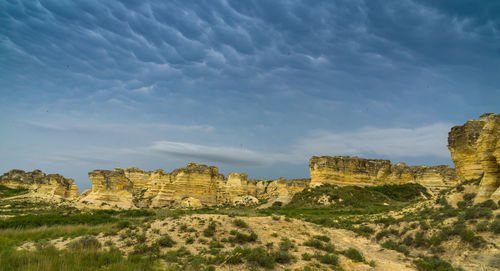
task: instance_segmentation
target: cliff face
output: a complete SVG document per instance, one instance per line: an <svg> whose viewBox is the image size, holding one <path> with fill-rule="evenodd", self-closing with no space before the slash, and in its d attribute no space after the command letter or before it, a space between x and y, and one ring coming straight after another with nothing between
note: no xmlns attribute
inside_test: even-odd
<svg viewBox="0 0 500 271"><path fill-rule="evenodd" d="M14 169L0 176L0 184L12 188L26 188L31 192L36 194L39 196L55 197L67 199L76 199L79 195L78 189L73 179L64 177L64 176L57 174L46 174L39 170L35 170L31 172L25 172L21 170Z"/></svg>
<svg viewBox="0 0 500 271"><path fill-rule="evenodd" d="M413 183L418 183L434 191L454 185L458 179L454 169L447 166L434 166L430 167L422 166L408 166L404 163L392 164L389 160L371 159L365 159L356 157L342 156L325 156L319 157L313 156L310 160L311 186L316 186L325 183L343 185L375 185Z"/></svg>
<svg viewBox="0 0 500 271"><path fill-rule="evenodd" d="M99 208L171 207L194 207L224 205L251 205L259 203L259 200L279 200L285 202L289 201L295 192L300 191L308 186L309 180L267 180L263 181L255 180L247 180L247 174L239 173L230 173L226 179L216 167L189 163L185 168L177 169L170 173L161 170L157 170L152 172L144 171L135 168L107 170L95 170L89 173L89 177L92 182L92 189L83 193L80 202L85 206Z"/></svg>
<svg viewBox="0 0 500 271"><path fill-rule="evenodd" d="M489 199L500 200L500 114L488 113L481 116L479 120L471 120L460 126L453 127L449 133L448 142L448 147L456 167L458 175L464 180L475 179L484 176L481 180L475 201L480 202Z"/></svg>

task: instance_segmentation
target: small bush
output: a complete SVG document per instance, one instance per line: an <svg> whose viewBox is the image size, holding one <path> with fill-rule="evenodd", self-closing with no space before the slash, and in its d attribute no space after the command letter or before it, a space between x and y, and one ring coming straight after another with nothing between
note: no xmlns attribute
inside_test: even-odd
<svg viewBox="0 0 500 271"><path fill-rule="evenodd" d="M185 242L187 244L191 244L195 242L195 238L191 236L187 238Z"/></svg>
<svg viewBox="0 0 500 271"><path fill-rule="evenodd" d="M301 256L302 260L309 261L312 259L312 255L311 255L307 253L303 253Z"/></svg>
<svg viewBox="0 0 500 271"><path fill-rule="evenodd" d="M241 228L248 228L248 224L244 221L241 219L236 219L232 221L234 222L233 223L236 227Z"/></svg>
<svg viewBox="0 0 500 271"><path fill-rule="evenodd" d="M406 255L407 257L409 254L409 253L408 249L403 246L398 245L398 244L391 240L388 240L381 245L384 249L385 248L397 251L402 253Z"/></svg>
<svg viewBox="0 0 500 271"><path fill-rule="evenodd" d="M389 235L390 235L390 232L387 230L383 230L379 232L378 232L375 237L377 239L375 240L380 240Z"/></svg>
<svg viewBox="0 0 500 271"><path fill-rule="evenodd" d="M334 265L338 265L339 262L338 257L337 255L331 254L325 254L320 256L319 256L318 260L322 263L325 264Z"/></svg>
<svg viewBox="0 0 500 271"><path fill-rule="evenodd" d="M117 223L117 225L118 229L122 229L130 227L130 223L131 225L130 221L124 220Z"/></svg>
<svg viewBox="0 0 500 271"><path fill-rule="evenodd" d="M279 244L279 249L283 251L289 251L293 246L293 244L291 240L287 238L283 238L281 242Z"/></svg>
<svg viewBox="0 0 500 271"><path fill-rule="evenodd" d="M364 261L364 257L363 257L362 253L357 250L353 248L350 248L343 253L346 257L351 259L355 262L362 262Z"/></svg>
<svg viewBox="0 0 500 271"><path fill-rule="evenodd" d="M467 193L463 195L463 201L465 202L466 206L468 206L472 205L474 199L476 195L476 193Z"/></svg>
<svg viewBox="0 0 500 271"><path fill-rule="evenodd" d="M286 264L289 263L295 259L296 258L287 251L283 250L279 250L274 252L273 251L272 255L276 263Z"/></svg>
<svg viewBox="0 0 500 271"><path fill-rule="evenodd" d="M496 234L500 234L500 220L496 219L498 220L493 221L490 226L490 231Z"/></svg>
<svg viewBox="0 0 500 271"><path fill-rule="evenodd" d="M418 271L433 271L437 270L442 271L454 271L455 269L447 262L442 260L435 256L433 257L423 257L420 259L415 261L416 266Z"/></svg>
<svg viewBox="0 0 500 271"><path fill-rule="evenodd" d="M321 241L328 242L330 241L330 238L328 236L322 235L316 235L312 237Z"/></svg>
<svg viewBox="0 0 500 271"><path fill-rule="evenodd" d="M479 223L476 226L476 231L480 232L484 232L488 230L488 223L487 221L483 221Z"/></svg>
<svg viewBox="0 0 500 271"><path fill-rule="evenodd" d="M322 242L316 239L310 239L303 243L304 246L313 247L319 249L324 249L324 246Z"/></svg>
<svg viewBox="0 0 500 271"><path fill-rule="evenodd" d="M77 240L73 241L68 244L68 247L72 249L97 249L101 247L101 243L93 236L92 236L86 235L88 236L84 236Z"/></svg>
<svg viewBox="0 0 500 271"><path fill-rule="evenodd" d="M203 232L203 235L206 237L213 237L215 235L216 229L216 223L213 221L212 221Z"/></svg>
<svg viewBox="0 0 500 271"><path fill-rule="evenodd" d="M175 245L177 243L168 235L164 235L160 237L156 242L159 246L164 247L171 247Z"/></svg>
<svg viewBox="0 0 500 271"><path fill-rule="evenodd" d="M231 242L235 242L241 244L249 242L254 242L257 240L258 236L253 232L249 233L251 234L246 234L239 232L235 230L233 230L229 233L234 236L229 237L229 241Z"/></svg>

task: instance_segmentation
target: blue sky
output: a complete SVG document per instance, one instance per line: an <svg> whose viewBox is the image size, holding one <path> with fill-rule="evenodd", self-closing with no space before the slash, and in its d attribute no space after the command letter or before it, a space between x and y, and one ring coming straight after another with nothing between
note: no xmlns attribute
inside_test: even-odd
<svg viewBox="0 0 500 271"><path fill-rule="evenodd" d="M410 164L452 164L446 145L449 128L486 113L500 111L500 1L370 0L320 1L62 1L50 0L20 1L6 0L0 3L0 172L15 168L58 173L74 178L82 190L91 186L86 173L94 169L134 166L148 170L160 168L170 171L191 162L217 165L224 174L236 171L249 173L250 178L308 178L308 159L313 155L356 155L369 158L382 158Z"/></svg>

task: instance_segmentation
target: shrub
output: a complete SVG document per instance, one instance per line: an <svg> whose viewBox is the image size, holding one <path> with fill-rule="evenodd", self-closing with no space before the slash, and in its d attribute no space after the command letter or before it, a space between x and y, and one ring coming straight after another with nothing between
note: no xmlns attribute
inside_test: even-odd
<svg viewBox="0 0 500 271"><path fill-rule="evenodd" d="M339 261L338 260L338 256L333 254L325 254L320 256L319 257L318 259L321 263L325 264L334 265L338 265Z"/></svg>
<svg viewBox="0 0 500 271"><path fill-rule="evenodd" d="M491 231L496 234L500 234L500 220L496 219L498 220L493 221L490 226L490 231Z"/></svg>
<svg viewBox="0 0 500 271"><path fill-rule="evenodd" d="M122 229L130 227L130 221L124 220L117 223L117 225L118 229Z"/></svg>
<svg viewBox="0 0 500 271"><path fill-rule="evenodd" d="M213 221L212 221L203 232L203 235L206 237L213 237L215 235L216 229L216 223Z"/></svg>
<svg viewBox="0 0 500 271"><path fill-rule="evenodd" d="M248 224L244 221L241 219L236 219L232 221L234 222L233 223L236 227L241 228L248 228Z"/></svg>
<svg viewBox="0 0 500 271"><path fill-rule="evenodd" d="M249 233L251 234L246 234L239 232L235 230L233 230L229 233L234 236L229 237L229 241L232 242L240 243L241 244L249 242L254 242L257 240L258 236L253 232Z"/></svg>
<svg viewBox="0 0 500 271"><path fill-rule="evenodd" d="M440 197L436 200L436 204L438 204L444 206L448 206L449 204L446 198L447 197L442 196Z"/></svg>
<svg viewBox="0 0 500 271"><path fill-rule="evenodd" d="M483 221L479 223L476 226L476 231L480 232L484 232L488 230L488 223L487 221Z"/></svg>
<svg viewBox="0 0 500 271"><path fill-rule="evenodd" d="M303 243L304 247L305 246L313 247L319 249L324 249L324 246L322 242L316 239L310 239Z"/></svg>
<svg viewBox="0 0 500 271"><path fill-rule="evenodd" d="M389 235L391 233L387 230L383 230L379 232L378 232L375 237L377 239L375 240L380 240Z"/></svg>
<svg viewBox="0 0 500 271"><path fill-rule="evenodd" d="M307 253L303 253L301 256L302 260L309 261L312 259L312 255L311 255Z"/></svg>
<svg viewBox="0 0 500 271"><path fill-rule="evenodd" d="M482 218L486 218L489 219L493 217L492 209L488 208L489 207L484 207L476 205L465 210L464 217L466 220Z"/></svg>
<svg viewBox="0 0 500 271"><path fill-rule="evenodd" d="M191 236L187 238L185 242L187 244L191 244L195 242L195 238Z"/></svg>
<svg viewBox="0 0 500 271"><path fill-rule="evenodd" d="M272 255L275 261L275 262L283 264L289 263L295 259L296 258L287 251L283 250L279 250L274 252L273 251Z"/></svg>
<svg viewBox="0 0 500 271"><path fill-rule="evenodd" d="M176 243L170 236L166 234L166 235L161 236L156 242L159 246L164 247L171 247L175 245Z"/></svg>
<svg viewBox="0 0 500 271"><path fill-rule="evenodd" d="M406 255L407 257L409 254L409 253L408 249L404 247L399 245L393 241L392 240L388 240L381 245L384 249L385 248L397 251L402 253Z"/></svg>
<svg viewBox="0 0 500 271"><path fill-rule="evenodd" d="M407 246L412 246L414 243L414 239L409 235L408 235L403 239L402 243Z"/></svg>
<svg viewBox="0 0 500 271"><path fill-rule="evenodd" d="M322 235L316 235L312 237L321 241L328 242L330 241L330 238L328 236Z"/></svg>
<svg viewBox="0 0 500 271"><path fill-rule="evenodd" d="M68 247L72 249L97 249L101 247L101 243L93 236L87 236L84 236L77 240L73 241L68 244Z"/></svg>
<svg viewBox="0 0 500 271"><path fill-rule="evenodd" d="M343 253L346 257L347 257L351 259L356 262L363 262L364 260L364 258L362 254L357 250L353 248L350 248Z"/></svg>
<svg viewBox="0 0 500 271"><path fill-rule="evenodd" d="M476 195L476 193L467 193L463 195L463 201L465 202L466 206L468 206L472 205L474 199Z"/></svg>
<svg viewBox="0 0 500 271"><path fill-rule="evenodd" d="M433 271L437 270L442 271L454 271L455 269L447 262L442 260L435 256L433 257L423 257L420 259L415 261L416 266L418 271Z"/></svg>
<svg viewBox="0 0 500 271"><path fill-rule="evenodd" d="M289 251L293 246L293 244L290 239L286 238L283 238L281 242L279 244L279 249L283 251Z"/></svg>

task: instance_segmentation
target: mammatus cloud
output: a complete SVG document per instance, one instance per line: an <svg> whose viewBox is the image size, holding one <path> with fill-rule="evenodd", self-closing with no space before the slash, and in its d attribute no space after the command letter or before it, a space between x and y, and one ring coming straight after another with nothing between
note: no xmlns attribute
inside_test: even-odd
<svg viewBox="0 0 500 271"><path fill-rule="evenodd" d="M446 145L447 133L453 125L446 123L437 123L432 125L413 128L377 128L369 127L354 131L337 133L329 131L312 131L308 137L300 139L286 150L281 153L269 153L253 150L240 148L207 146L182 142L162 141L154 142L151 149L172 156L185 159L195 159L209 162L231 164L240 164L250 166L263 166L281 162L296 164L305 163L312 155L355 155L363 157L374 156L390 158L413 157L423 157L430 156L442 158L450 157Z"/></svg>

